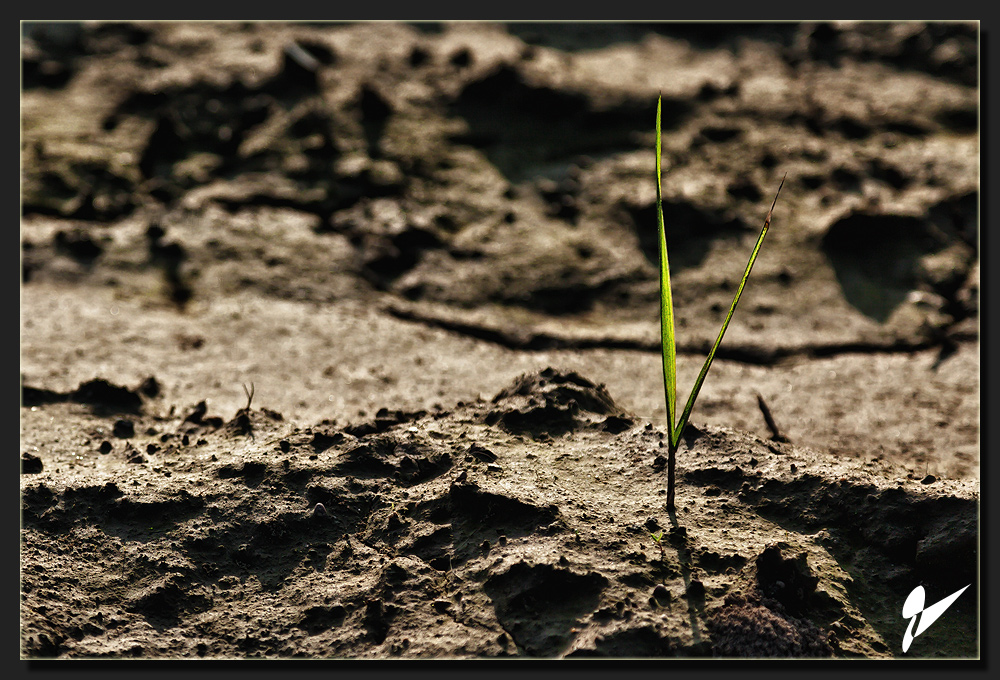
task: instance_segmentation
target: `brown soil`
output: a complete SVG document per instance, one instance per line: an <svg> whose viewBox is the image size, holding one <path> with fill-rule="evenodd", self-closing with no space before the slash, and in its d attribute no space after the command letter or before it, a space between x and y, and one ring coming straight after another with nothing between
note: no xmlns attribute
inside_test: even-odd
<svg viewBox="0 0 1000 680"><path fill-rule="evenodd" d="M21 465L21 658L731 657L979 657L978 30L976 24L272 24L153 23L24 25L22 114ZM678 512L665 511L664 422L659 343L653 128L657 93L664 99L664 204L678 322L679 399L684 400L727 309L774 192L788 173L766 242L678 451ZM971 587L903 655L903 601L920 584L930 604L971 583Z"/></svg>

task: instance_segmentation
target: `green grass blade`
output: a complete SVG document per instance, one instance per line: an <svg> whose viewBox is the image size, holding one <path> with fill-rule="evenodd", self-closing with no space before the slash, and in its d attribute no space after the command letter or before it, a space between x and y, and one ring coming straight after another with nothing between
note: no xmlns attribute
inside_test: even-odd
<svg viewBox="0 0 1000 680"><path fill-rule="evenodd" d="M657 102L656 121L656 148L657 212L660 268L660 310L661 332L661 350L668 428L668 441L673 441L676 404L676 354L672 298L662 205L661 168L661 96Z"/></svg>
<svg viewBox="0 0 1000 680"><path fill-rule="evenodd" d="M696 399L731 320L769 227L776 201L784 181L783 177L771 207L766 216L762 230L751 254L744 274L739 285L728 313L716 341L708 355L696 381L670 442L671 447L676 449L679 444L680 438L694 405Z"/></svg>

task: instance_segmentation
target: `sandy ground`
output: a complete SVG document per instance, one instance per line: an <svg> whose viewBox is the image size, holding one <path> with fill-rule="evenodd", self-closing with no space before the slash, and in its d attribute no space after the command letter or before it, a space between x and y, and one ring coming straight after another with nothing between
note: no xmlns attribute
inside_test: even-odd
<svg viewBox="0 0 1000 680"><path fill-rule="evenodd" d="M970 24L420 24L90 23L23 26L21 289L21 653L22 659L654 657L979 658L979 443L980 439L978 31ZM770 231L678 452L678 512L665 510L665 415L660 367L653 124L658 93L664 100L664 208L677 314L679 399L684 399L721 324L779 181L786 176ZM972 584L903 654L903 602L921 584L928 605Z"/></svg>

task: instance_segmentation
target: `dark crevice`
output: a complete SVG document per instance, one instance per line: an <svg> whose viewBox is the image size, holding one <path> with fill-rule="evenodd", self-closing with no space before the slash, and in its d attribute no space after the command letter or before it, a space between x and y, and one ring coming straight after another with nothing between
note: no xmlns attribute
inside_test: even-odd
<svg viewBox="0 0 1000 680"><path fill-rule="evenodd" d="M457 333L502 346L507 349L524 351L577 350L603 349L610 350L633 350L660 353L660 343L633 339L601 337L581 338L563 337L543 332L529 331L525 332L502 328L493 328L476 323L425 315L415 310L389 306L385 310L393 317ZM882 343L860 341L770 348L743 346L728 347L721 345L714 358L751 365L772 366L785 360L799 358L822 358L846 354L880 354L913 353L941 346L946 343L978 340L978 336L967 336L963 334L951 334L943 340L939 339L914 341L903 339ZM706 355L709 347L677 345L677 355Z"/></svg>

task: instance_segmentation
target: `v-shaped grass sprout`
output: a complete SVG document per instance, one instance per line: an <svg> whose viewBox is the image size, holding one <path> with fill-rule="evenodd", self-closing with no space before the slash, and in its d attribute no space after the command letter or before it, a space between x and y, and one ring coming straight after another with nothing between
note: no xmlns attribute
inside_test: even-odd
<svg viewBox="0 0 1000 680"><path fill-rule="evenodd" d="M673 309L662 203L661 162L661 116L662 96L657 101L656 124L656 151L657 211L660 269L660 301L661 349L668 428L668 472L667 509L672 512L675 508L675 481L676 453L683 432L703 383L735 311L768 229L776 202L784 181L784 176L767 215L726 318L697 378L681 415L676 421L676 352Z"/></svg>

